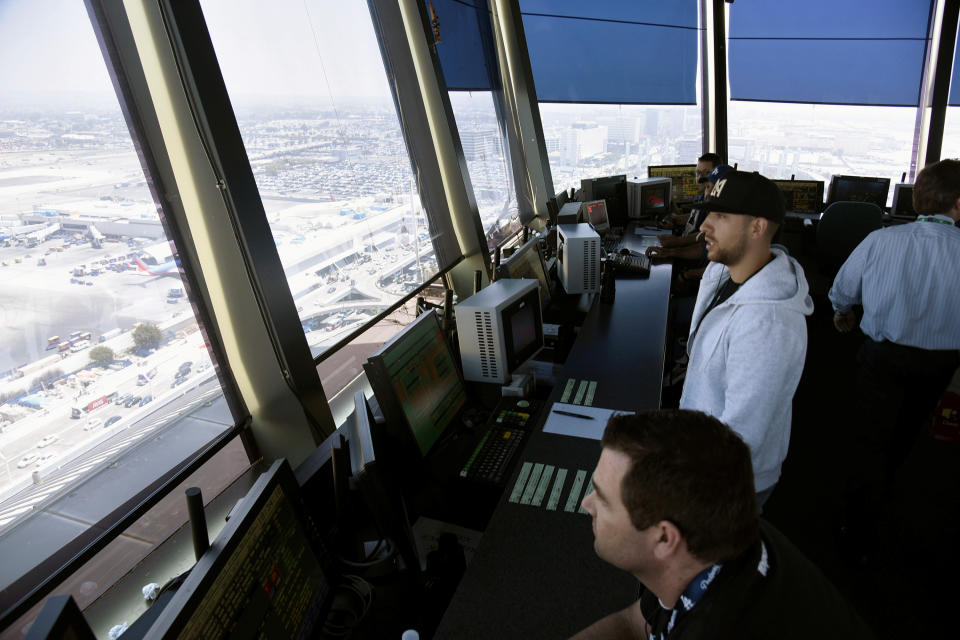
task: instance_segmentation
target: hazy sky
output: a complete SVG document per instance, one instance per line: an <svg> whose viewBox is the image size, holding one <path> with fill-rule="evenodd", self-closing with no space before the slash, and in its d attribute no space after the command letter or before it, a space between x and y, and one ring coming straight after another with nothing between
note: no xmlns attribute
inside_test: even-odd
<svg viewBox="0 0 960 640"><path fill-rule="evenodd" d="M227 85L232 95L291 97L324 99L332 92L337 100L352 97L389 97L380 55L364 0L205 0L201 2ZM20 103L49 95L71 99L114 94L82 0L0 0L0 106Z"/></svg>

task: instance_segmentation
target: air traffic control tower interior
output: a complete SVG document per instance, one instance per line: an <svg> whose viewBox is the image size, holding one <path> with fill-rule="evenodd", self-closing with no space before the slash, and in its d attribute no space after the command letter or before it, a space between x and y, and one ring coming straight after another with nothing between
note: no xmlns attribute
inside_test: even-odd
<svg viewBox="0 0 960 640"><path fill-rule="evenodd" d="M396 638L413 629L423 638L566 637L636 599L637 580L598 559L583 498L590 493L603 428L613 411L641 412L677 406L684 383L673 374L684 360L676 280L691 265L647 256L703 198L697 159L710 152L741 171L758 171L778 184L788 213L776 241L802 264L814 303L805 365L795 397L789 458L763 514L820 568L880 637L933 636L952 628L949 580L960 568L953 545L960 532L960 435L952 386L895 478L876 565L851 566L840 558L836 488L856 450L836 436L854 419L849 390L862 333L837 334L827 294L838 266L818 233L821 221L850 202L869 207L877 228L914 223L913 182L923 166L960 154L960 87L953 89L960 2L883 3L866 12L859 0L760 3L743 0L678 0L551 3L540 0L386 0L333 4L310 0L260 4L219 0L86 0L69 10L18 0L0 10L0 51L16 73L0 76L14 94L0 106L0 246L9 329L0 338L0 454L7 470L0 488L0 638L208 638L240 633L271 638ZM50 41L75 43L53 77L44 56L14 55L36 19L51 23ZM86 106L82 89L94 86L112 111ZM930 606L904 612L906 597Z"/></svg>

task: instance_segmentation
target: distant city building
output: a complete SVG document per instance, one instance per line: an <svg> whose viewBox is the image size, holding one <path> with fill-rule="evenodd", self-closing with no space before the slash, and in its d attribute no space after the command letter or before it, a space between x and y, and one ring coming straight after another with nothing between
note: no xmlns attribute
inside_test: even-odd
<svg viewBox="0 0 960 640"><path fill-rule="evenodd" d="M475 130L460 130L460 136L465 158L468 161L489 159L490 157L503 155L499 152L499 136L496 129L477 129Z"/></svg>
<svg viewBox="0 0 960 640"><path fill-rule="evenodd" d="M601 126L593 122L577 122L565 131L564 142L562 150L563 159L568 163L576 164L583 160L606 152L608 130L606 126Z"/></svg>

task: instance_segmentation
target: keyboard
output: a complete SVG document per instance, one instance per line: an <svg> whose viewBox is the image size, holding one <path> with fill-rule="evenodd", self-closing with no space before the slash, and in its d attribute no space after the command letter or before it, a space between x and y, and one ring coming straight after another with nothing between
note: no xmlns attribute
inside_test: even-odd
<svg viewBox="0 0 960 640"><path fill-rule="evenodd" d="M507 480L511 464L520 446L526 438L530 427L542 404L540 401L511 398L501 401L488 420L486 433L476 447L460 471L460 477L470 480L503 486Z"/></svg>
<svg viewBox="0 0 960 640"><path fill-rule="evenodd" d="M527 432L523 429L498 427L492 427L484 436L460 472L460 476L470 480L499 485L504 485L511 463L521 444L525 440Z"/></svg>
<svg viewBox="0 0 960 640"><path fill-rule="evenodd" d="M624 239L623 234L614 234L609 232L603 239L604 250L608 253L616 253L622 248Z"/></svg>
<svg viewBox="0 0 960 640"><path fill-rule="evenodd" d="M609 254L607 260L611 263L614 273L617 277L649 277L650 271L650 259L646 255L618 254Z"/></svg>

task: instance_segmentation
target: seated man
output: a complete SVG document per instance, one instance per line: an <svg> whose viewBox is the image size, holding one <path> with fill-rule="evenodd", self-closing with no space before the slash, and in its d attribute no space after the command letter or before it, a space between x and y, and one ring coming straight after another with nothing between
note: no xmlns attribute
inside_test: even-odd
<svg viewBox="0 0 960 640"><path fill-rule="evenodd" d="M825 576L773 527L758 518L749 450L739 436L715 418L696 411L664 410L645 414L613 417L602 438L603 450L593 476L594 491L583 499L583 508L592 516L596 552L602 559L634 575L642 585L639 599L633 605L602 619L578 634L574 638L627 638L676 639L697 638L777 639L827 637L854 640L874 636Z"/></svg>
<svg viewBox="0 0 960 640"><path fill-rule="evenodd" d="M677 279L680 283L698 281L702 275L707 262L704 235L700 227L708 212L706 209L696 209L691 212L682 236L661 235L659 239L661 246L648 247L646 254L653 259L663 259L672 258L689 261L693 264L691 269L678 269ZM701 183L706 189L705 193L709 194L719 180L723 178L733 168L725 164L719 164L707 176L700 178Z"/></svg>
<svg viewBox="0 0 960 640"><path fill-rule="evenodd" d="M723 164L723 161L719 154L708 152L699 157L696 164L695 172L695 176L699 185L700 192L695 199L695 202L702 201L709 189L706 185L706 179L710 172L716 167ZM672 228L690 224L691 213L684 214L678 213L671 213L663 218L663 223L667 224L666 228Z"/></svg>

